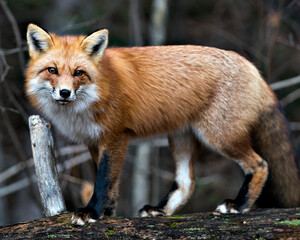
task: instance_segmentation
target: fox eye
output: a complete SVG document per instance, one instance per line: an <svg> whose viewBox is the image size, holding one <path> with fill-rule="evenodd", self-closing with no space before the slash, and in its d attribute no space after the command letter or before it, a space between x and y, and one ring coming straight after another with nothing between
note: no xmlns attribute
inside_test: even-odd
<svg viewBox="0 0 300 240"><path fill-rule="evenodd" d="M49 67L48 70L49 73L52 74L58 74L58 73L57 69L53 67Z"/></svg>
<svg viewBox="0 0 300 240"><path fill-rule="evenodd" d="M74 74L74 76L82 76L84 73L84 71L82 70L76 70Z"/></svg>

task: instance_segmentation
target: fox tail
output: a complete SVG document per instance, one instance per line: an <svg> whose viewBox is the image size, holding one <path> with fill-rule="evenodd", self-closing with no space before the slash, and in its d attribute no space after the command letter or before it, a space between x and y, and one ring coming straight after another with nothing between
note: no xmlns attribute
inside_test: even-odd
<svg viewBox="0 0 300 240"><path fill-rule="evenodd" d="M296 161L295 154L291 141L289 126L284 116L280 110L280 105L276 103L261 114L259 121L254 134L254 149L263 159L267 161L269 169L269 173L268 178L260 195L260 196L256 202L257 207L296 207L300 206L300 179Z"/></svg>

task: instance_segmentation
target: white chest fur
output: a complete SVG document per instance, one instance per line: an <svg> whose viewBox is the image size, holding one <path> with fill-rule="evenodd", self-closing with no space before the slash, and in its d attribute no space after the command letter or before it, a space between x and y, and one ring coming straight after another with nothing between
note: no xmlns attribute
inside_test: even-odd
<svg viewBox="0 0 300 240"><path fill-rule="evenodd" d="M59 131L73 142L82 143L86 144L96 142L100 138L103 131L103 127L95 122L92 114L86 110L81 112L75 112L71 107L62 105L64 106L56 106L56 110L50 107L43 111Z"/></svg>
<svg viewBox="0 0 300 240"><path fill-rule="evenodd" d="M30 80L28 93L35 95L40 107L43 112L60 132L72 141L85 144L94 143L100 138L105 128L96 122L91 111L91 105L97 101L102 101L98 95L97 86L94 84L82 86L76 91L76 99L68 104L62 105L55 101L52 96L53 88L48 81L41 81L37 78L35 78Z"/></svg>

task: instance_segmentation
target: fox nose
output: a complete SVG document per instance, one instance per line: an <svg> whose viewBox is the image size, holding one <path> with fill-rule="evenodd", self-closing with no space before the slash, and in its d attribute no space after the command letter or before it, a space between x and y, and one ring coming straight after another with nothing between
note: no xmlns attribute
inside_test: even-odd
<svg viewBox="0 0 300 240"><path fill-rule="evenodd" d="M64 98L66 98L70 97L71 93L68 89L64 89L60 90L60 96Z"/></svg>

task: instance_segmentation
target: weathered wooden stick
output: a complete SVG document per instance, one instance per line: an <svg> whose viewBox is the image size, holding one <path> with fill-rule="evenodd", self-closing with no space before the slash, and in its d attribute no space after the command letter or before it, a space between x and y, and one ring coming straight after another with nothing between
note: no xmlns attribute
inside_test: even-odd
<svg viewBox="0 0 300 240"><path fill-rule="evenodd" d="M45 216L52 216L66 210L64 201L59 184L57 171L55 163L54 148L54 144L53 139L50 128L51 128L50 124L48 123L37 115L29 116L29 124L33 156L39 190L44 211Z"/></svg>

